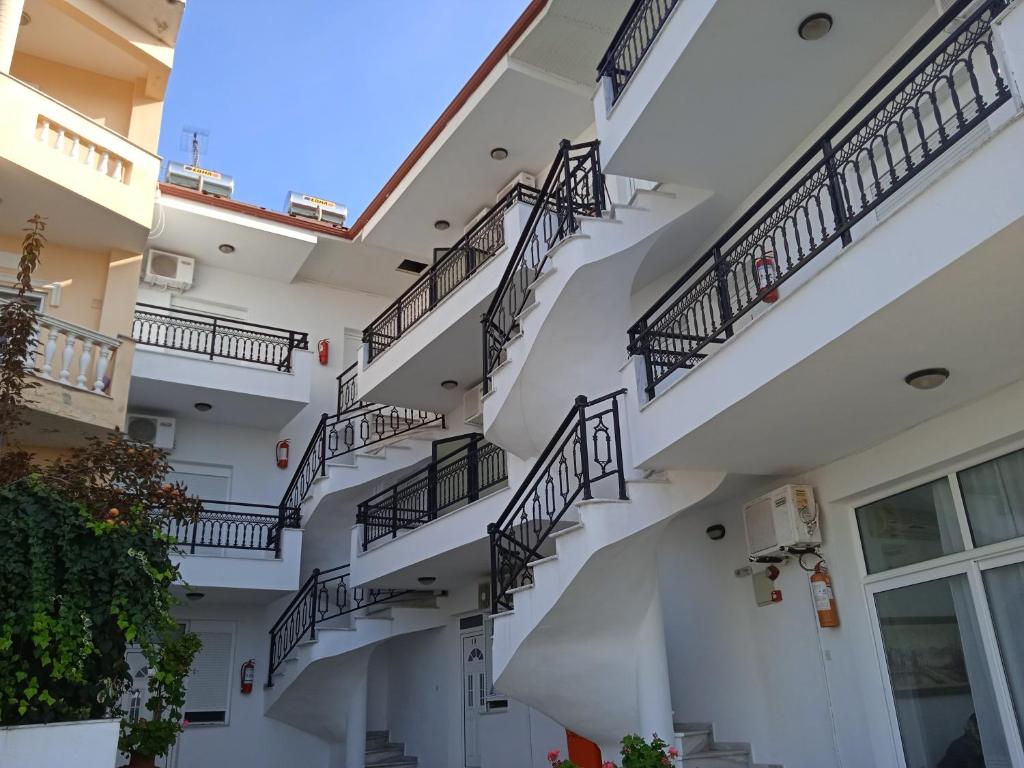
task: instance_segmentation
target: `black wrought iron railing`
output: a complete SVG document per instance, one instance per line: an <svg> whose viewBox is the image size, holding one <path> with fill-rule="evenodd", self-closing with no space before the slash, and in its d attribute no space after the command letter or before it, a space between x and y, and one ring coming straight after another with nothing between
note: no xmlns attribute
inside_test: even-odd
<svg viewBox="0 0 1024 768"><path fill-rule="evenodd" d="M315 569L270 629L270 634L267 686L273 686L273 675L302 639L315 640L317 626L328 620L348 614L358 610L406 596L415 596L422 593L409 590L373 589L351 586L349 578L349 564L325 570Z"/></svg>
<svg viewBox="0 0 1024 768"><path fill-rule="evenodd" d="M372 404L358 398L358 363L354 363L337 376L337 408L336 413L341 414L361 408L365 408Z"/></svg>
<svg viewBox="0 0 1024 768"><path fill-rule="evenodd" d="M272 366L280 371L290 372L292 367L292 353L296 350L308 350L308 333L228 319L191 311L138 303L135 310L132 332L132 339L139 344L198 354L212 359L220 358Z"/></svg>
<svg viewBox="0 0 1024 768"><path fill-rule="evenodd" d="M367 363L371 362L398 339L441 301L467 281L505 245L504 214L517 202L534 203L539 192L536 188L522 184L517 184L504 196L450 248L435 250L433 264L391 305L363 331L363 341L367 346Z"/></svg>
<svg viewBox="0 0 1024 768"><path fill-rule="evenodd" d="M691 368L733 335L736 324L758 305L779 298L779 288L820 254L839 251L853 241L852 229L1008 101L1011 94L994 51L991 31L992 19L1007 6L1005 0L957 0L718 240L629 328L629 354L643 356L647 398L655 397L658 385L679 369Z"/></svg>
<svg viewBox="0 0 1024 768"><path fill-rule="evenodd" d="M505 451L495 445L485 442L482 434L472 433L447 438L434 442L430 464L358 504L357 523L362 525L364 551L375 541L397 537L399 532L413 529L463 505L477 501L482 496L505 485L508 477Z"/></svg>
<svg viewBox="0 0 1024 768"><path fill-rule="evenodd" d="M605 185L600 163L599 144L596 140L575 145L563 140L506 268L495 294L483 319L483 390L489 391L489 375L500 361L504 347L518 326L519 315L526 306L535 280L543 273L552 247L579 229L582 217L599 217L605 209Z"/></svg>
<svg viewBox="0 0 1024 768"><path fill-rule="evenodd" d="M299 528L301 519L298 509L282 509L274 505L200 499L202 510L196 519L177 520L173 518L161 518L161 529L176 541L180 549L194 555L198 549L220 549L266 551L280 555L281 530L285 528Z"/></svg>
<svg viewBox="0 0 1024 768"><path fill-rule="evenodd" d="M608 78L611 89L611 104L615 103L645 56L679 0L634 0L629 10L597 67L598 79Z"/></svg>
<svg viewBox="0 0 1024 768"><path fill-rule="evenodd" d="M627 499L623 460L618 398L627 390L620 390L592 400L580 395L497 521L488 526L491 560L492 612L496 613L513 608L511 590L533 583L531 562L551 553L544 546L577 499L592 499L595 492Z"/></svg>
<svg viewBox="0 0 1024 768"><path fill-rule="evenodd" d="M316 478L327 475L327 462L361 449L367 448L423 427L434 425L445 429L445 415L417 409L370 403L363 403L345 412L332 415L322 415L287 487L280 505L281 509L301 509L302 502Z"/></svg>

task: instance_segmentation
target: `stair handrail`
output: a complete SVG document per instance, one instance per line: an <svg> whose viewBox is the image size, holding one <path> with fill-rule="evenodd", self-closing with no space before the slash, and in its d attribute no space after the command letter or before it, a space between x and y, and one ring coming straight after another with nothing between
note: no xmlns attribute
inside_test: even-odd
<svg viewBox="0 0 1024 768"><path fill-rule="evenodd" d="M269 648L267 682L266 687L273 687L273 675L298 644L305 638L315 641L317 625L325 621L404 596L419 594L419 590L353 587L347 583L350 572L350 563L327 569L314 569L269 629Z"/></svg>
<svg viewBox="0 0 1024 768"><path fill-rule="evenodd" d="M433 441L431 461L425 466L411 473L359 503L357 508L356 523L362 525L362 548L365 552L371 543L386 538L396 538L400 531L413 529L436 518L445 510L461 502L474 503L485 492L508 480L506 452L496 445L486 442L482 434L474 432ZM438 447L455 441L465 441L465 445L438 459ZM454 477L457 492L445 494L444 489L451 486Z"/></svg>
<svg viewBox="0 0 1024 768"><path fill-rule="evenodd" d="M337 406L336 413L340 414L366 407L372 404L358 397L358 361L350 365L337 376Z"/></svg>
<svg viewBox="0 0 1024 768"><path fill-rule="evenodd" d="M615 104L627 84L649 51L679 0L634 0L608 46L597 67L598 81L608 76L611 83L612 91L610 103ZM631 57L625 68L619 66L620 55L628 52ZM645 19L649 22L643 25Z"/></svg>
<svg viewBox="0 0 1024 768"><path fill-rule="evenodd" d="M970 11L977 0L957 0L890 65L859 98L806 149L645 312L628 328L628 354L643 356L647 399L655 397L657 385L679 368L690 368L706 356L707 345L727 342L737 322L828 247L839 241L844 248L852 242L852 228L1012 97L990 41L992 20L1007 6L1007 0L986 0ZM968 73L973 96L962 104L951 77L959 67ZM941 84L950 92L955 115L942 119L936 94ZM972 55L978 51L990 61L984 78L977 76ZM985 104L980 83L990 77L995 92ZM865 181L858 164L869 158L872 176ZM922 115L938 123L933 132L926 135ZM770 257L774 267L755 266L765 256ZM691 308L698 317L692 324L684 317ZM885 147L878 160L868 152ZM785 234L790 223L796 237Z"/></svg>
<svg viewBox="0 0 1024 768"><path fill-rule="evenodd" d="M509 590L532 581L529 564L566 513L581 495L586 500L593 498L593 484L607 478L616 477L618 499L627 500L619 407L619 397L626 393L624 388L590 400L584 395L578 395L570 409L497 520L488 525L491 561L491 609L494 614L511 608ZM605 403L610 404L595 413L594 408ZM568 487L571 479L577 480L576 488ZM604 453L598 435L604 435ZM533 501L528 511L526 505L532 495ZM554 477L550 470L557 463ZM605 423L605 417L610 417L611 423ZM570 459L575 468L570 470ZM593 441L593 453L589 441Z"/></svg>
<svg viewBox="0 0 1024 768"><path fill-rule="evenodd" d="M605 209L605 183L601 167L598 140L574 144L563 138L547 175L489 305L481 320L483 343L483 393L489 391L490 374L500 359L501 351L511 336L519 313L525 306L535 279L529 279L528 271L542 274L552 246L580 228L579 216L600 216ZM545 249L527 264L527 252L531 243L540 243L541 235L538 231L544 211L554 214L554 224L544 236ZM519 287L514 280L517 274L522 275ZM518 286L518 295L513 292Z"/></svg>
<svg viewBox="0 0 1024 768"><path fill-rule="evenodd" d="M540 193L539 189L521 182L514 185L468 230L451 247L435 250L434 262L391 304L369 323L363 331L362 340L367 346L367 365L401 337L405 331L434 309L440 301L470 279L482 265L498 252L505 243L503 222L505 213L517 202L533 202ZM439 277L457 258L463 258L462 251L468 256L464 276L450 286L439 285ZM411 305L419 309L420 313L410 320L403 321L403 308ZM494 241L486 248L479 248L476 242L489 229L494 235L483 238ZM395 322L395 331L392 336L381 331L382 327L391 325L393 318ZM427 299L425 305L419 297L425 292Z"/></svg>

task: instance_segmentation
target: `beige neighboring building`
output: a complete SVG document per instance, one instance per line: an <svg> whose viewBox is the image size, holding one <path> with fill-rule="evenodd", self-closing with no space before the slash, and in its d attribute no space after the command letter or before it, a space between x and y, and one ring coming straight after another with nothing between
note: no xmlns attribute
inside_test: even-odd
<svg viewBox="0 0 1024 768"><path fill-rule="evenodd" d="M161 159L156 155L164 99L185 2L179 0L0 0L0 227L0 301L11 292L27 219L36 214L45 217L47 245L34 281L40 313L39 345L33 367L41 385L33 390L30 425L22 441L43 453L75 444L84 436L124 425L133 350L131 327L144 246L151 227Z"/></svg>

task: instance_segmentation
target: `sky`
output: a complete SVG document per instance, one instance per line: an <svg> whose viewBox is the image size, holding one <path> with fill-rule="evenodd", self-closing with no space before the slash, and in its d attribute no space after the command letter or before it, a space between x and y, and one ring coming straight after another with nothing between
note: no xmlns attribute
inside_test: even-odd
<svg viewBox="0 0 1024 768"><path fill-rule="evenodd" d="M528 0L188 0L180 33L163 116L159 153L167 160L191 162L191 151L182 145L183 130L196 127L209 132L201 165L235 177L235 199L281 211L289 189L347 204L350 224L376 194L528 4Z"/></svg>

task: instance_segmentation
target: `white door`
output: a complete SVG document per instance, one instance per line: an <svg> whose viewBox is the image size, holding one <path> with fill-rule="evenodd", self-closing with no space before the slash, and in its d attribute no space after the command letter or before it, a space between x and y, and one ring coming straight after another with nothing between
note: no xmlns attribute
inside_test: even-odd
<svg viewBox="0 0 1024 768"><path fill-rule="evenodd" d="M482 632L462 636L463 663L462 667L463 689L465 765L469 768L474 768L481 765L479 730L479 719L485 708L486 682L486 661L484 651L484 636Z"/></svg>

